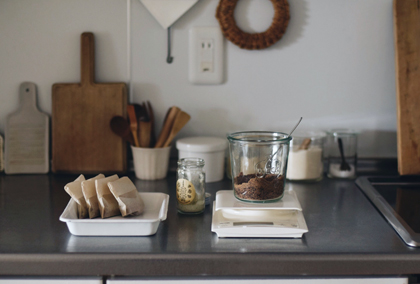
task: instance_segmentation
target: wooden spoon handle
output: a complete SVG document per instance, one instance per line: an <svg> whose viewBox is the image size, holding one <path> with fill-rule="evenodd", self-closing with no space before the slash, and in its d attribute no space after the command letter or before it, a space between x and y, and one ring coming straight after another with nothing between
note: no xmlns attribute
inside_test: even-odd
<svg viewBox="0 0 420 284"><path fill-rule="evenodd" d="M94 43L94 37L93 33L89 32L84 32L81 36L81 85L91 85L94 83L95 67L94 48L95 50Z"/></svg>
<svg viewBox="0 0 420 284"><path fill-rule="evenodd" d="M310 144L311 144L311 140L310 138L306 138L306 140L305 138L299 147L298 150L303 150L301 149L307 150Z"/></svg>
<svg viewBox="0 0 420 284"><path fill-rule="evenodd" d="M134 144L136 147L140 147L140 146L137 136L137 131L135 131L131 130L132 135L134 140Z"/></svg>
<svg viewBox="0 0 420 284"><path fill-rule="evenodd" d="M183 111L180 111L177 115L174 122L170 133L166 141L163 146L163 147L167 147L170 145L172 141L178 133L187 123L190 119L190 115L187 113Z"/></svg>
<svg viewBox="0 0 420 284"><path fill-rule="evenodd" d="M140 147L144 147L146 148L150 147L151 139L151 131L152 129L150 121L139 121L139 143Z"/></svg>
<svg viewBox="0 0 420 284"><path fill-rule="evenodd" d="M148 114L151 126L150 135L150 147L154 147L154 145L156 142L155 125L154 127L155 123L154 112L151 104L148 100L147 102L147 106Z"/></svg>
<svg viewBox="0 0 420 284"><path fill-rule="evenodd" d="M181 112L180 108L173 106L169 111L166 118L164 122L164 124L157 141L155 147L156 148L161 148L165 143L170 133L175 119L177 115L177 114Z"/></svg>
<svg viewBox="0 0 420 284"><path fill-rule="evenodd" d="M130 129L132 133L134 140L135 146L138 147L139 147L138 136L137 132L138 130L138 126L136 114L134 105L127 105L127 110L129 118L130 124Z"/></svg>

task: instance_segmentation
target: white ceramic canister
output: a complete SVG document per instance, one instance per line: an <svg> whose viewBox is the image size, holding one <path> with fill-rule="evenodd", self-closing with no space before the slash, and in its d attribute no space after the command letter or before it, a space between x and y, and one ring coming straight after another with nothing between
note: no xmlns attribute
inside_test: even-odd
<svg viewBox="0 0 420 284"><path fill-rule="evenodd" d="M225 154L228 144L227 140L222 138L214 137L188 137L177 140L176 147L179 152L179 159L191 157L198 158L202 158L205 162L204 170L206 174L206 182L216 182L222 180L224 175L225 158Z"/></svg>
<svg viewBox="0 0 420 284"><path fill-rule="evenodd" d="M325 132L317 131L305 131L301 132L297 132L294 136L293 134L289 154L286 178L289 180L302 181L318 181L322 179L323 175L323 149L325 137L326 136Z"/></svg>

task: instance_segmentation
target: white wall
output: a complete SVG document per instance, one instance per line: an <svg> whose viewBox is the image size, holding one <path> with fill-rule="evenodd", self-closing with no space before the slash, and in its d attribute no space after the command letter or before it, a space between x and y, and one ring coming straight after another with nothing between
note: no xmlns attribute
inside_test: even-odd
<svg viewBox="0 0 420 284"><path fill-rule="evenodd" d="M396 157L396 119L392 5L392 0L313 0L290 0L291 21L284 37L272 47L259 51L242 50L230 42L225 41L225 84L213 86L193 85L188 82L188 29L195 26L218 26L215 14L218 0L201 0L173 26L172 40L174 63L166 64L166 33L138 0L131 0L131 54L128 54L127 33L127 0L0 0L0 131L4 131L5 116L18 106L18 85L24 81L34 81L38 86L38 105L41 110L51 114L51 85L58 82L78 82L80 78L80 34L85 31L94 31L96 43L96 77L98 82L128 82L131 76L132 102L150 100L156 112L158 130L168 107L176 105L191 114L192 119L178 136L203 135L224 136L228 131L262 129L288 132L301 116L305 117L299 129L354 128L361 131L359 152L361 157ZM248 31L262 31L270 25L273 12L269 0L240 0L235 12L240 26ZM131 55L131 66L126 60Z"/></svg>

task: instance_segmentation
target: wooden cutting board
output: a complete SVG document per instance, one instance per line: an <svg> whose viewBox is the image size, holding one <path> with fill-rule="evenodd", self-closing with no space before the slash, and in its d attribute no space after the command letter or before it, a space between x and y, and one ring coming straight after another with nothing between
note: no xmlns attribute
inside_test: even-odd
<svg viewBox="0 0 420 284"><path fill-rule="evenodd" d="M86 32L81 35L81 83L58 83L53 85L52 90L52 172L57 173L112 173L125 172L127 168L126 155L126 143L112 132L109 125L112 118L117 115L126 117L127 99L126 83L95 83L94 52L94 34Z"/></svg>
<svg viewBox="0 0 420 284"><path fill-rule="evenodd" d="M35 83L25 82L20 85L19 92L19 96L20 104L18 109L14 112L8 115L6 119L5 136L5 174L37 174L48 173L49 169L49 116L39 111L36 105L36 87Z"/></svg>
<svg viewBox="0 0 420 284"><path fill-rule="evenodd" d="M420 1L416 0L394 0L394 22L395 50L397 97L397 134L398 156L398 170L401 175L420 174Z"/></svg>

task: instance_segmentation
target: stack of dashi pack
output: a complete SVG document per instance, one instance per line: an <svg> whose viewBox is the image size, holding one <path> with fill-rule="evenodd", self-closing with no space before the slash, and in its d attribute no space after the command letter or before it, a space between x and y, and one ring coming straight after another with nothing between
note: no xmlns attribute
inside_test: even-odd
<svg viewBox="0 0 420 284"><path fill-rule="evenodd" d="M87 180L85 179L84 175L80 175L76 180L65 185L64 189L77 204L78 216L79 219L90 218L95 218L99 216L106 218L118 215L127 216L139 215L143 213L144 209L144 203L136 187L128 177L119 178L117 174L107 177L102 174L96 176Z"/></svg>

